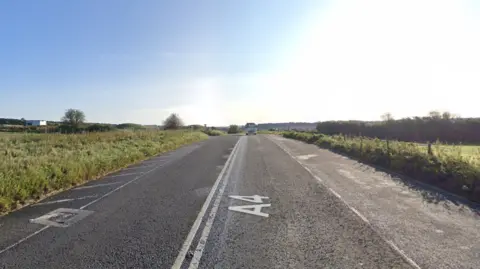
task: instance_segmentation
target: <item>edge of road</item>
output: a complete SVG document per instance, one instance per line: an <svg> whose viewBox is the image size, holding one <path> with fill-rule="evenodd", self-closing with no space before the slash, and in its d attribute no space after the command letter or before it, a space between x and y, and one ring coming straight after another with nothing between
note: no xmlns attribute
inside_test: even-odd
<svg viewBox="0 0 480 269"><path fill-rule="evenodd" d="M23 204L19 204L15 209L1 213L0 214L0 219L20 210L36 204L40 203L44 200L56 195L82 186L94 181L101 180L106 177L110 175L121 171L130 167L152 159L168 153L189 146L202 143L204 141L205 141L211 138L209 137L206 139L202 140L191 143L186 144L169 151L162 152L144 159L133 162L128 164L123 167L117 168L119 169L110 170L104 174L97 176L82 182L77 185L73 185L55 190L42 195L39 199L32 199L28 200Z"/></svg>
<svg viewBox="0 0 480 269"><path fill-rule="evenodd" d="M16 211L26 208L30 206L33 206L41 201L58 194L69 191L80 186L86 185L88 183L94 181L99 181L109 176L108 175L116 173L123 170L127 168L158 157L193 145L197 145L192 151L192 152L200 148L203 141L196 142L184 145L172 150L161 153L131 164L115 171L111 171L103 176L90 180L86 181L81 184L72 187L67 189L60 190L47 197L45 197L40 200L22 207L15 210ZM81 210L98 202L130 184L146 176L152 172L162 167L166 164L174 162L177 159L172 159L161 165L156 165L151 169L136 176L110 191L87 203L80 207ZM13 248L48 229L53 226L47 225L23 237L17 241L7 246L0 250L0 255L7 251ZM0 216L0 219L8 216L8 214ZM8 213L15 212L13 211Z"/></svg>
<svg viewBox="0 0 480 269"><path fill-rule="evenodd" d="M292 155L289 151L272 139L267 134L265 137L274 144L281 149L297 163L302 167L316 180L330 192L335 196L349 209L356 215L370 228L384 241L389 245L391 249L397 253L409 264L416 269L422 269L418 264L405 254L405 252L398 247L390 240L386 238L376 229L372 225L365 216L363 216L360 212L350 205L337 193L332 189L324 184L323 180L314 174L309 168L304 165Z"/></svg>

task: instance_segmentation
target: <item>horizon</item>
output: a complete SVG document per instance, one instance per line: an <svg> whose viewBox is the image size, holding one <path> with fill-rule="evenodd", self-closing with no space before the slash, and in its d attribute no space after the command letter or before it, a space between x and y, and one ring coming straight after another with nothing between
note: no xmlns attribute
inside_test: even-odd
<svg viewBox="0 0 480 269"><path fill-rule="evenodd" d="M133 2L125 0L67 2L58 0L43 2L23 2L9 0L0 2L0 32L5 41L0 46L0 117L5 118L25 118L60 119L67 108L77 108L85 112L88 122L116 124L127 123L158 126L170 113L176 113L189 125L196 124L214 126L242 125L246 122L282 123L339 120L379 121L382 114L389 112L397 119L425 115L434 110L449 111L466 118L480 116L476 106L480 85L480 50L480 4L472 0L413 1L409 0L395 3L378 0L358 1L350 0L328 1L301 0L229 1L151 1Z"/></svg>

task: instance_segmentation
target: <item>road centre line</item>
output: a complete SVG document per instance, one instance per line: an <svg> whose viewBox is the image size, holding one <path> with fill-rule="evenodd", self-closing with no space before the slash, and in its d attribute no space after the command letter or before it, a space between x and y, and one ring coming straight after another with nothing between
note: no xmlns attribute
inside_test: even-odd
<svg viewBox="0 0 480 269"><path fill-rule="evenodd" d="M158 166L146 172L139 175L133 179L125 183L111 191L107 193L93 201L92 201L81 207L78 209L83 209L107 197L113 193L134 182L139 179L143 178L144 176L157 169L162 167L164 166ZM13 248L32 237L39 234L53 226L45 226L40 229L26 236L14 243L10 245L5 248L0 250L0 254L1 254ZM173 159L167 162L168 163L175 161L177 159ZM188 153L190 153L194 151L193 149L192 151ZM201 148L199 147L198 147L194 149Z"/></svg>
<svg viewBox="0 0 480 269"><path fill-rule="evenodd" d="M236 159L238 155L238 148L231 161L229 166L228 171L223 181L213 205L208 218L203 229L201 236L199 240L192 259L188 268L191 269L195 269L199 266L202 255L206 245L207 241L209 235L218 210L219 205L225 189L227 185ZM253 205L256 206L265 206L263 205Z"/></svg>
<svg viewBox="0 0 480 269"><path fill-rule="evenodd" d="M363 215L350 205L336 193L332 193L333 189L329 188L323 181L320 181L323 186L325 187L341 201L353 212L363 220L366 224L368 226L385 242L408 263L413 267L417 269L421 269L421 267L414 261L410 258L399 248L392 241L387 239L376 229L373 226ZM312 171L308 168L290 153L290 151L272 139L267 136L270 141L276 145L300 165L315 179L319 178L311 172Z"/></svg>
<svg viewBox="0 0 480 269"><path fill-rule="evenodd" d="M231 164L232 160L236 154L241 138L240 138L235 145L230 155L217 178L208 195L195 221L180 250L172 267L172 269L181 269L183 263L185 259L187 253L198 230L204 216L210 204L214 194L216 191L222 178L230 164Z"/></svg>

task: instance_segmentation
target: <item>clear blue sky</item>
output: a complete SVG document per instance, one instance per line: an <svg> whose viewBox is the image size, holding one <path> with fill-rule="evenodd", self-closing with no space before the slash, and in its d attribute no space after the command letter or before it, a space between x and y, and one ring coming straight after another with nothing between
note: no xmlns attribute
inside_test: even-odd
<svg viewBox="0 0 480 269"><path fill-rule="evenodd" d="M376 118L385 111L397 116L425 113L432 109L444 109L467 116L471 115L475 105L464 101L462 106L450 106L451 97L441 93L433 105L425 106L425 98L432 98L432 91L478 90L478 46L478 13L471 13L473 1L426 1L421 6L415 1L404 1L400 4L386 4L382 1L365 1L221 0L216 1L154 0L131 1L121 0L44 0L40 1L18 0L2 0L0 6L0 117L58 120L66 108L78 108L86 113L88 121L95 122L159 124L171 112L179 113L187 123L224 125L232 123L282 121L311 121L327 119ZM373 102L374 96L387 89L398 90L411 89L413 93L423 92L409 103L411 110L386 102ZM432 48L437 48L442 57L433 56Z"/></svg>

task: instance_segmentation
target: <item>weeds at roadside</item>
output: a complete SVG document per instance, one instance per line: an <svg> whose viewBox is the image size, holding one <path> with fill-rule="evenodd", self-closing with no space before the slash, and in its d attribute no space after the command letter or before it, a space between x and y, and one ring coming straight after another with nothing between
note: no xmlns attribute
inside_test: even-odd
<svg viewBox="0 0 480 269"><path fill-rule="evenodd" d="M114 132L64 135L60 134L0 134L0 213L8 212L31 200L36 200L53 191L68 188L99 177L108 173L149 157L207 138L202 132L178 131L119 131Z"/></svg>
<svg viewBox="0 0 480 269"><path fill-rule="evenodd" d="M446 190L453 193L463 196L473 201L480 202L480 157L477 155L465 155L461 154L461 150L454 150L438 143L433 145L433 153L429 154L426 148L415 143L381 140L362 137L329 136L316 133L284 132L283 137L304 141L308 143L353 157L364 162L380 166L401 174L407 175L420 181Z"/></svg>

